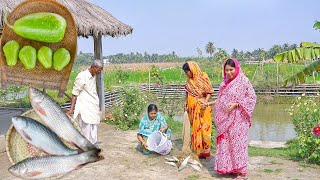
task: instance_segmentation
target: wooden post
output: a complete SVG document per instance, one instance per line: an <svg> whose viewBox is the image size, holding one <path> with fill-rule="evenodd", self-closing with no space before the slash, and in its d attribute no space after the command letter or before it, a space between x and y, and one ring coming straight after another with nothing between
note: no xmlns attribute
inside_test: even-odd
<svg viewBox="0 0 320 180"><path fill-rule="evenodd" d="M149 67L148 81L148 89L150 93L150 89L151 77L151 72L149 71L151 71Z"/></svg>
<svg viewBox="0 0 320 180"><path fill-rule="evenodd" d="M277 73L276 81L277 85L277 94L278 96L279 84L279 64L277 61L277 67L276 65Z"/></svg>
<svg viewBox="0 0 320 180"><path fill-rule="evenodd" d="M104 71L100 71L102 72L98 74L97 77L96 82L97 80L97 92L99 97L100 111L102 112L101 114L101 118L104 118L105 114L105 105L104 80ZM94 42L94 59L98 59L102 61L103 64L102 46L102 37L100 34L97 36L93 36Z"/></svg>

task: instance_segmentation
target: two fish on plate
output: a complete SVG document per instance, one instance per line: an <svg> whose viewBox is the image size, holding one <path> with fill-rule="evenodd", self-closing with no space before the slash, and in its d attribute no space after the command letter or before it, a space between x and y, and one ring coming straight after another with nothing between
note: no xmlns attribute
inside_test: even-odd
<svg viewBox="0 0 320 180"><path fill-rule="evenodd" d="M85 164L95 162L104 158L100 154L101 150L99 149L82 135L79 132L74 126L67 116L56 102L51 97L35 88L29 87L29 95L31 104L35 112L48 127L47 127L35 120L24 116L16 116L12 118L12 122L15 128L25 141L48 154L47 156L27 158L10 167L9 172L18 177L29 179L34 179L45 178L55 176L62 176L74 170L79 168ZM62 142L60 138L80 148L75 150L69 148Z"/></svg>

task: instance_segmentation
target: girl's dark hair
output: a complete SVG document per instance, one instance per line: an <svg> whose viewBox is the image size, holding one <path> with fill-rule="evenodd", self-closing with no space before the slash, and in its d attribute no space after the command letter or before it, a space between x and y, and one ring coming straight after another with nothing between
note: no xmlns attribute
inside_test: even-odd
<svg viewBox="0 0 320 180"><path fill-rule="evenodd" d="M224 67L225 69L226 65L230 65L231 67L235 68L236 65L235 64L233 60L231 59L227 59L226 63L225 63Z"/></svg>
<svg viewBox="0 0 320 180"><path fill-rule="evenodd" d="M154 111L158 112L158 109L156 105L154 104L150 104L147 109L148 114L149 113L153 110L156 110Z"/></svg>
<svg viewBox="0 0 320 180"><path fill-rule="evenodd" d="M186 71L190 71L190 67L189 67L188 63L184 63L186 64L183 64L182 68L186 73Z"/></svg>

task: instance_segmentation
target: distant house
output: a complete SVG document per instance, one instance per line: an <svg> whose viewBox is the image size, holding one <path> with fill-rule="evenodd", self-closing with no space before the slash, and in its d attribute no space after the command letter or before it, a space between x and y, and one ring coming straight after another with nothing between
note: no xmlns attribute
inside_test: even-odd
<svg viewBox="0 0 320 180"><path fill-rule="evenodd" d="M103 63L106 64L110 64L111 62L110 63L109 59L103 59Z"/></svg>

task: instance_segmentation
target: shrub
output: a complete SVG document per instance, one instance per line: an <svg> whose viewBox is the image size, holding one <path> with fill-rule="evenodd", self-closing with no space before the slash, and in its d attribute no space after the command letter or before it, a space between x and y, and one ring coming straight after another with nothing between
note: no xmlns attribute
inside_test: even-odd
<svg viewBox="0 0 320 180"><path fill-rule="evenodd" d="M139 124L140 120L139 116L140 116L141 112L145 109L147 97L142 95L139 91L138 89L132 88L126 88L121 96L122 103L118 105L113 106L112 109L111 114L108 114L105 120L108 123L114 124L119 128L125 130L132 129L136 129Z"/></svg>
<svg viewBox="0 0 320 180"><path fill-rule="evenodd" d="M290 143L289 142L289 147L293 150L291 154L293 157L301 159L306 160L312 163L320 164L320 138L313 134L312 129L316 126L320 124L320 119L319 121L320 114L320 110L319 103L317 103L317 99L313 99L305 98L303 93L302 97L298 97L296 102L292 105L290 109L287 109L292 119L293 125L294 123L294 128L297 134L297 138Z"/></svg>

